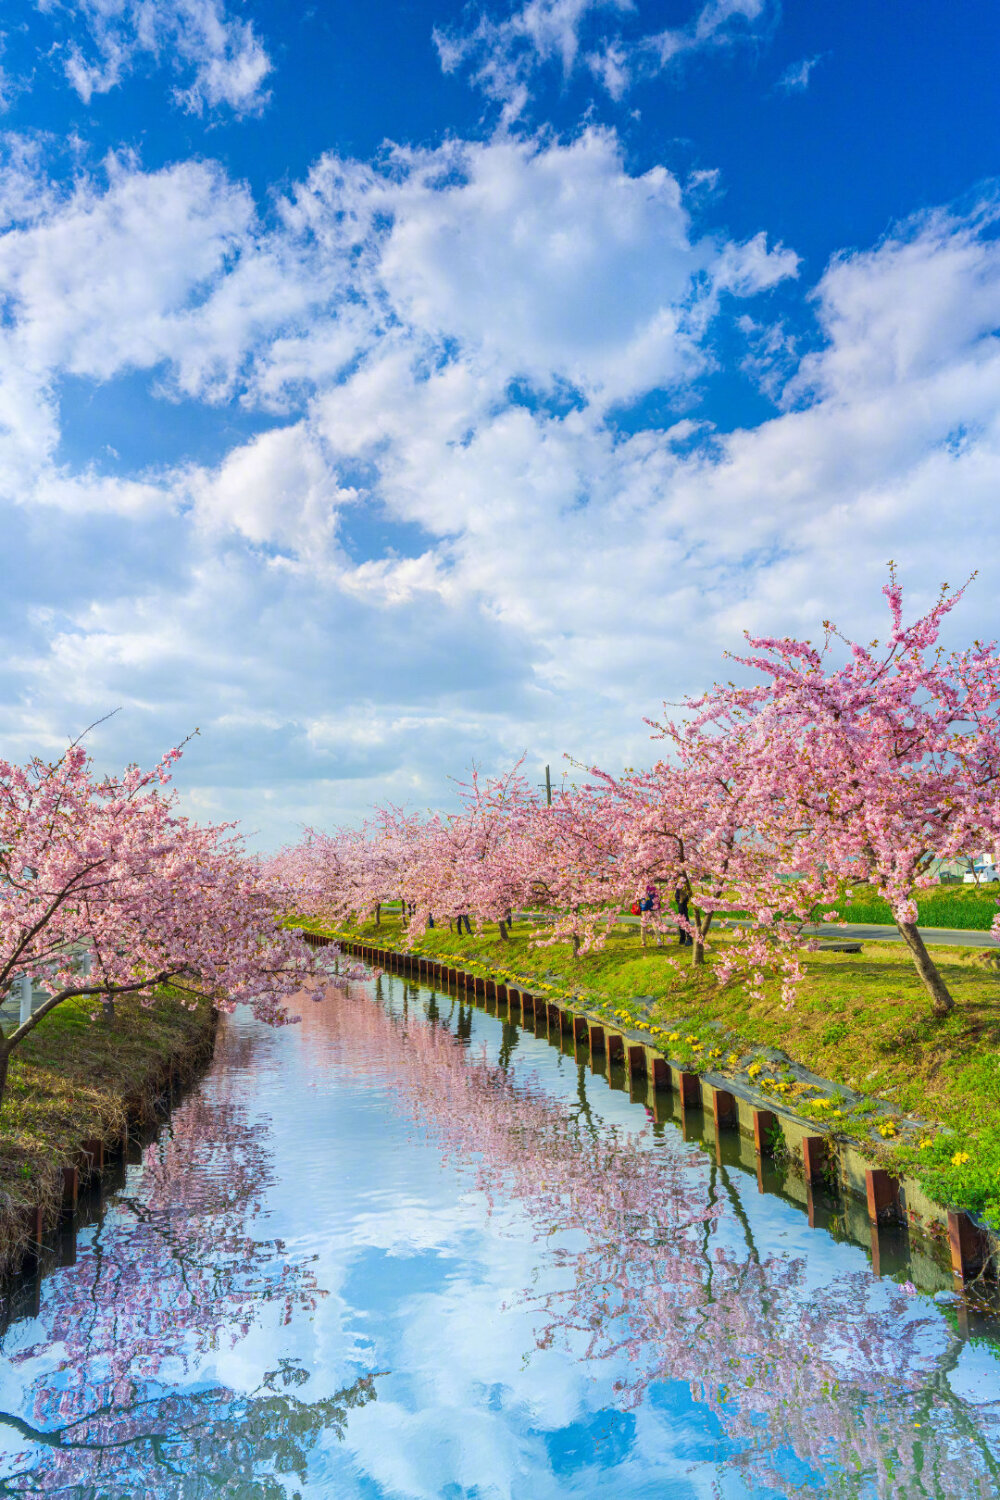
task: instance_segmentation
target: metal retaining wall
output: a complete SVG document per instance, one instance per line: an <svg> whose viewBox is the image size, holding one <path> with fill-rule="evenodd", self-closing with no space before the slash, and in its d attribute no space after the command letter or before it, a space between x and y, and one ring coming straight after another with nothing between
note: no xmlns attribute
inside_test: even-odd
<svg viewBox="0 0 1000 1500"><path fill-rule="evenodd" d="M876 1270L881 1256L881 1230L903 1225L927 1237L924 1253L931 1262L940 1260L935 1248L946 1237L954 1285L962 1290L978 1279L995 1278L1000 1244L976 1217L961 1209L941 1210L912 1179L898 1178L866 1161L854 1144L723 1076L691 1073L634 1034L609 1025L604 1019L528 991L444 965L428 957L380 948L370 944L303 934L312 946L324 946L336 940L341 950L378 968L425 984L462 989L474 1001L546 1027L548 1035L589 1050L593 1066L625 1069L632 1093L651 1109L655 1120L678 1119L684 1131L694 1111L712 1119L718 1160L722 1161L740 1140L752 1145L752 1159L762 1191L770 1160L777 1150L786 1155L798 1178L810 1224L821 1225L824 1215L814 1198L814 1187L822 1186L844 1194L856 1219L859 1210L867 1220ZM918 1258L922 1249L916 1245L911 1251Z"/></svg>

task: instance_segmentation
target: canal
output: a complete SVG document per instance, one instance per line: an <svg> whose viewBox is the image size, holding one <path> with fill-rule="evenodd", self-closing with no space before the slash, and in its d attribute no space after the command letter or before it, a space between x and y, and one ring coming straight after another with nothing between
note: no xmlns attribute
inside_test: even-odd
<svg viewBox="0 0 1000 1500"><path fill-rule="evenodd" d="M0 1361L0 1494L88 1497L355 1497L359 1500L517 1500L830 1496L962 1499L1000 1495L1000 1339L947 1291L919 1292L889 1257L875 1276L870 1250L811 1225L801 1208L631 1097L568 1050L462 1000L386 976L297 1004L301 1023L273 1030L238 1016L222 1026L212 1067L94 1208L91 1222L9 1297Z"/></svg>

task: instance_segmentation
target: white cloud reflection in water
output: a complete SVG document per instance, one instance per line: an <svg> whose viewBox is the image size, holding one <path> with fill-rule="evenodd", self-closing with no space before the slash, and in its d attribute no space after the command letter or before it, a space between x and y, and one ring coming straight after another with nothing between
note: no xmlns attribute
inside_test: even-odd
<svg viewBox="0 0 1000 1500"><path fill-rule="evenodd" d="M402 984L383 980L392 1016L364 992L304 1006L303 1025L278 1032L233 1025L205 1084L175 1112L169 1134L152 1149L98 1229L82 1235L76 1263L43 1282L41 1317L9 1328L0 1378L0 1468L9 1492L171 1496L211 1494L224 1478L237 1494L416 1497L722 1495L991 1496L998 1490L997 1346L964 1344L945 1309L872 1276L863 1252L808 1229L803 1216L736 1169L719 1169L670 1126L654 1136L641 1108L586 1074L544 1042L520 1032L506 1074L495 1062L516 1034L478 1012L442 1003L448 1024L428 1025L423 1000L402 1019Z"/></svg>

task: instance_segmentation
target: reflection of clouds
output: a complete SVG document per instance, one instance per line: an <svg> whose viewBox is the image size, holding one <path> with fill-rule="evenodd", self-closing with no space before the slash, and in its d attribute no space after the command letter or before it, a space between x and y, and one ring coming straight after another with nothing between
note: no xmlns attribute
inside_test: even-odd
<svg viewBox="0 0 1000 1500"><path fill-rule="evenodd" d="M465 1404L455 1408L439 1407L430 1412L407 1410L397 1404L380 1404L379 1421L366 1433L363 1422L351 1434L351 1445L359 1452L358 1440L370 1439L363 1448L367 1472L385 1492L415 1500L437 1500L453 1486L460 1486L459 1492L502 1497L513 1495L514 1476L529 1466L523 1464L523 1442L486 1412L470 1412Z"/></svg>
<svg viewBox="0 0 1000 1500"><path fill-rule="evenodd" d="M704 1415L744 1449L743 1467L782 1493L791 1493L790 1465L773 1457L776 1444L816 1475L857 1455L876 1473L885 1465L914 1482L924 1462L939 1472L948 1492L988 1493L990 1458L985 1448L955 1449L949 1428L963 1413L943 1412L939 1442L933 1428L914 1441L906 1415L958 1349L946 1325L891 1284L874 1285L866 1267L842 1267L827 1283L799 1257L758 1258L748 1228L714 1238L688 1178L676 1176L676 1160L612 1138L607 1166L613 1178L577 1171L587 1143L564 1141L551 1119L540 1134L532 1129L540 1102L443 1036L411 1022L401 1043L396 1100L451 1152L479 1155L480 1183L492 1202L501 1176L538 1233L547 1231L551 1183L563 1189L562 1223L588 1231L583 1247L548 1242L525 1302L548 1321L538 1340L544 1350L558 1345L571 1356L587 1355L587 1370L631 1405L685 1380ZM447 1350L447 1363L435 1372L434 1389L440 1401L489 1380L487 1367L509 1362L512 1349L494 1339L493 1297L463 1282L427 1300L406 1331L406 1343L432 1342ZM379 1065L385 1067L391 1031L377 1007L357 1013L367 1038L380 1032ZM671 1218L645 1168L654 1160L674 1209L680 1184L684 1195L672 1222L682 1233L663 1236ZM716 1190L718 1173L703 1165L698 1184L703 1193ZM504 1127L517 1139L517 1154L505 1153ZM506 1126L500 1117L507 1098L517 1101ZM425 1070L431 1050L437 1063L429 1089ZM572 1272L569 1284L550 1268L553 1261ZM587 1404L569 1392L569 1410ZM470 1346L468 1329L480 1329Z"/></svg>
<svg viewBox="0 0 1000 1500"><path fill-rule="evenodd" d="M218 1342L159 1368L179 1413L213 1392L202 1419L224 1450L226 1409L263 1428L262 1383L284 1357L305 1377L275 1408L277 1420L303 1423L306 1477L288 1485L304 1496L433 1500L455 1493L524 1500L611 1500L648 1494L704 1497L815 1493L838 1481L852 1452L867 1466L845 1495L915 1499L917 1441L931 1496L995 1495L980 1439L995 1420L971 1404L996 1394L993 1354L960 1346L938 1311L870 1277L863 1254L809 1231L801 1215L738 1174L727 1180L699 1150L668 1131L657 1145L643 1134L644 1114L598 1079L585 1078L585 1105L598 1133L593 1149L581 1145L567 1123L582 1108L576 1066L543 1043L523 1034L515 1054L525 1087L508 1088L479 1057L481 1037L498 1040L497 1024L476 1011L468 1049L411 1014L405 1031L362 995L304 1007L303 1025L272 1034L241 1018L227 1023L225 1045L239 1065L206 1084L267 1150L241 1203L248 1240L257 1245L281 1235L286 1261L325 1294L284 1322L284 1303L269 1296L269 1251L253 1262L258 1296L245 1336L226 1338L224 1305L207 1307ZM27 1411L35 1389L55 1390L71 1344L45 1344L61 1274L46 1283L43 1320L11 1328L0 1373L0 1405ZM225 1142L217 1131L206 1153L178 1138L175 1161L193 1176L176 1195L204 1226ZM722 1217L652 1240L658 1190L680 1180L688 1211L721 1193ZM375 1369L378 1400L349 1412L343 1441L314 1425L324 1399ZM597 1171L580 1177L590 1149L613 1151L618 1197ZM169 1145L162 1164L131 1182L130 1192L169 1191ZM609 1323L598 1306L610 1293L591 1276L595 1268L628 1295ZM0 1423L1 1472L8 1473L17 1444ZM109 1214L102 1234L112 1242L127 1222L125 1207ZM212 1136L212 1118L201 1101L189 1113ZM388 982L383 990L398 1009L401 987ZM173 1495L151 1480L148 1495Z"/></svg>
<svg viewBox="0 0 1000 1500"><path fill-rule="evenodd" d="M323 1295L308 1259L288 1259L281 1241L255 1232L273 1175L270 1144L264 1123L247 1116L240 1077L248 1077L253 1035L222 1028L215 1073L180 1105L159 1137L145 1150L142 1171L130 1168L123 1188L100 1223L79 1237L75 1263L45 1280L40 1318L15 1326L4 1340L6 1360L0 1394L0 1432L7 1433L5 1475L15 1487L91 1494L95 1482L108 1500L140 1493L148 1479L160 1494L177 1462L205 1494L260 1466L260 1496L285 1493L265 1472L272 1461L299 1472L319 1430L342 1427L345 1409L374 1396L370 1381L352 1380L335 1396L329 1383L302 1396L309 1375L284 1355L276 1358L285 1325L307 1319Z"/></svg>
<svg viewBox="0 0 1000 1500"><path fill-rule="evenodd" d="M872 1283L865 1255L854 1247L838 1246L809 1230L801 1214L775 1198L739 1195L745 1180L733 1179L742 1222L729 1210L712 1231L711 1246L720 1292L728 1285L734 1304L707 1313L712 1338L699 1338L696 1327L676 1350L666 1318L605 1360L579 1362L580 1333L524 1361L524 1350L538 1331L536 1306L513 1306L498 1318L497 1309L532 1287L538 1300L567 1289L566 1269L553 1264L553 1249L578 1247L561 1235L540 1246L529 1240L525 1205L499 1197L494 1220L483 1220L483 1204L454 1181L454 1161L443 1176L433 1166L436 1109L451 1096L443 1086L430 1101L406 1076L415 1072L413 1032L391 1067L381 1046L354 1049L350 1072L366 1057L398 1107L409 1154L420 1140L428 1169L420 1182L420 1194L433 1193L435 1218L446 1226L437 1246L446 1285L411 1302L388 1365L420 1374L403 1399L392 1381L391 1399L428 1419L445 1406L454 1422L483 1391L499 1391L497 1421L557 1435L616 1401L613 1383L653 1379L650 1397L639 1409L643 1470L662 1464L665 1478L697 1461L706 1463L705 1494L717 1461L732 1461L734 1443L748 1449L747 1470L782 1491L789 1479L771 1473L771 1448L784 1442L798 1465L825 1471L853 1441L874 1458L896 1451L896 1425L913 1430L910 1408L929 1378L959 1351L944 1319L926 1320L926 1303L903 1298L893 1283ZM415 1237L408 1222L414 1183L408 1181L392 1212L367 1216L360 1230L386 1247L426 1246L427 1217ZM573 1104L577 1070L544 1044L522 1035L520 1055L529 1059L538 1087L561 1094L563 1109ZM753 1389L722 1403L710 1385L719 1384L718 1351L735 1342ZM638 1110L594 1080L589 1106L597 1121L606 1115L635 1133ZM782 1245L783 1253L733 1290L733 1277L744 1276L749 1244ZM476 1129L452 1108L444 1132L468 1130L464 1152L452 1141L454 1157L470 1171ZM697 1150L669 1136L659 1149L699 1163L700 1180L720 1177ZM348 1438L356 1446L369 1427L379 1435L378 1454L358 1453L381 1474L387 1437L373 1415ZM886 1413L855 1418L850 1401L866 1402L865 1390L885 1399ZM541 1474L551 1467L546 1450L528 1461L534 1493L546 1493ZM959 1462L946 1476L976 1494L982 1478ZM819 1387L844 1382L844 1408L820 1399ZM467 1072L471 1056L448 1041L442 1056ZM387 1156L398 1156L398 1124L385 1120ZM615 1465L622 1493L628 1493L630 1466ZM912 1471L913 1452L904 1445L894 1461ZM456 1275L452 1265L460 1246L467 1274ZM779 1378L768 1374L767 1358L777 1360ZM948 1443L942 1438L935 1461L947 1455ZM363 1024L385 1025L368 1011ZM934 1446L933 1429L924 1436L923 1447ZM477 1015L476 1029L492 1027ZM553 1494L563 1482L552 1475Z"/></svg>

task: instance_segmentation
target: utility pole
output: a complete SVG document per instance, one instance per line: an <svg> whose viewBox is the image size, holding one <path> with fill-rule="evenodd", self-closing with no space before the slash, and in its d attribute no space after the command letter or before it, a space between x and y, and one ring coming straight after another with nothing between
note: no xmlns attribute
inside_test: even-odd
<svg viewBox="0 0 1000 1500"><path fill-rule="evenodd" d="M548 806L552 806L552 787L550 771L550 765L545 765L545 783L539 784L540 788L543 785L546 792L546 801Z"/></svg>

